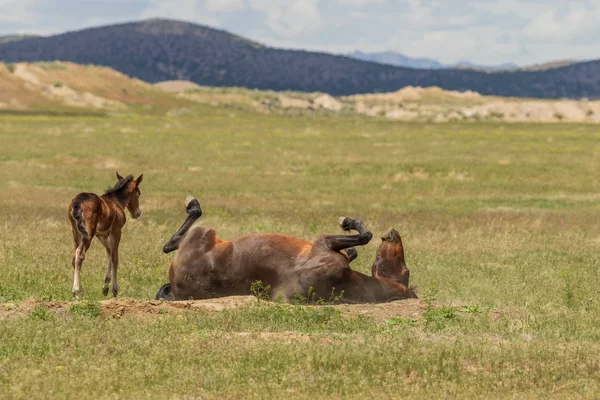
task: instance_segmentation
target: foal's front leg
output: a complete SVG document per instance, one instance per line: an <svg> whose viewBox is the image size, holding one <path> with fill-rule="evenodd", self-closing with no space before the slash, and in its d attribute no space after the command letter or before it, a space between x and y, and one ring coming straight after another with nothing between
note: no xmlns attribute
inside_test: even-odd
<svg viewBox="0 0 600 400"><path fill-rule="evenodd" d="M119 261L118 252L121 236L121 231L119 230L109 236L109 242L111 246L111 254L110 263L112 279L112 289L113 297L117 298L118 292L117 272ZM107 285L106 289L108 292L108 284ZM108 276L108 270L107 273Z"/></svg>
<svg viewBox="0 0 600 400"><path fill-rule="evenodd" d="M107 296L109 289L109 285L111 281L112 262L112 249L110 239L110 237L104 237L98 236L99 241L102 243L106 250L107 254L107 270L104 281L102 292L104 296Z"/></svg>

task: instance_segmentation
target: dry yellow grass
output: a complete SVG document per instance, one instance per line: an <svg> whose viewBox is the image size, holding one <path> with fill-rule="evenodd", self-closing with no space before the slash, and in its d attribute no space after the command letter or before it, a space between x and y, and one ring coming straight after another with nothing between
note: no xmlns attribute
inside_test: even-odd
<svg viewBox="0 0 600 400"><path fill-rule="evenodd" d="M129 114L108 117L2 116L0 120L0 310L0 397L8 399L87 398L382 398L596 398L600 390L600 297L600 207L600 135L595 125L470 123L422 124L352 118L293 117L253 113L231 107L199 106L180 116ZM414 313L403 312L416 304L373 305L360 309L294 306L260 302L218 311L199 309L181 310L147 303L166 279L171 255L164 255L160 248L184 220L183 200L189 192L200 199L205 213L199 223L213 227L225 240L256 232L279 232L311 240L319 234L340 232L335 220L341 215L359 216L376 235L394 226L403 236L408 266L421 298ZM119 280L123 299L100 303L106 259L104 249L94 242L81 272L87 301L71 304L71 235L65 212L70 199L80 191L100 191L112 184L116 167L122 173L144 173L141 202L142 218L126 222L121 245ZM377 239L359 250L353 268L368 273L378 244ZM152 312L135 314L140 307Z"/></svg>

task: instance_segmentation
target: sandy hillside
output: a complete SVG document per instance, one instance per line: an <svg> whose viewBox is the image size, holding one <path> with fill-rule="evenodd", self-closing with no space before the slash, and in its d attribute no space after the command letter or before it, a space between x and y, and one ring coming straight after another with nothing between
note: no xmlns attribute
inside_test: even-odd
<svg viewBox="0 0 600 400"><path fill-rule="evenodd" d="M36 63L0 64L0 111L117 111L135 108L149 110L163 109L169 110L168 115L175 116L186 112L193 103L209 104L215 106L234 106L266 113L276 112L290 114L322 112L332 115L356 115L394 120L435 122L458 121L555 122L577 122L600 123L600 101L576 100L550 100L507 98L481 95L470 91L464 92L448 91L437 88L405 87L395 92L336 97L321 93L281 92L252 90L241 88L219 88L203 87L188 81L169 81L152 84L128 77L110 68L93 66L86 66L65 62L42 62Z"/></svg>
<svg viewBox="0 0 600 400"><path fill-rule="evenodd" d="M180 100L158 88L136 79L132 79L110 68L87 66L64 62L44 62L36 63L0 64L0 110L26 110L66 109L121 110L136 106L170 106L180 104Z"/></svg>
<svg viewBox="0 0 600 400"><path fill-rule="evenodd" d="M551 100L508 98L491 96L483 96L477 93L469 91L465 92L446 91L436 87L427 88L413 87L407 87L393 93L357 95L347 97L343 99L352 102L357 113L373 116L381 116L392 119L409 120L427 120L439 122L454 120L501 120L513 122L600 122L600 101L576 100Z"/></svg>
<svg viewBox="0 0 600 400"><path fill-rule="evenodd" d="M600 122L600 101L576 100L551 100L527 99L486 96L470 91L447 91L437 87L422 88L409 86L390 93L367 94L341 97L334 97L321 93L281 92L251 90L240 88L213 88L199 86L187 81L169 81L155 85L169 91L176 92L178 97L200 103L215 105L232 105L249 108L262 112L307 113L319 111L331 114L358 115L396 120L437 122L458 121L480 121L485 120L515 122L579 122L596 123Z"/></svg>

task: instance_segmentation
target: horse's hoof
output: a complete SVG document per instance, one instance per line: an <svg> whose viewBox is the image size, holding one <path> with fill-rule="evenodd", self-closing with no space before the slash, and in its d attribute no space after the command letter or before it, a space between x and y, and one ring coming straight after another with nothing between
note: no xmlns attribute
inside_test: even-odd
<svg viewBox="0 0 600 400"><path fill-rule="evenodd" d="M348 231L350 230L349 223L349 218L341 216L341 217L338 218L338 223L340 226L344 231Z"/></svg>
<svg viewBox="0 0 600 400"><path fill-rule="evenodd" d="M112 291L113 295L113 298L117 298L118 292L118 290L114 290Z"/></svg>
<svg viewBox="0 0 600 400"><path fill-rule="evenodd" d="M193 196L189 195L188 195L185 200L185 205L186 207L190 204L189 203L196 199Z"/></svg>
<svg viewBox="0 0 600 400"><path fill-rule="evenodd" d="M103 287L103 288L102 292L104 296L107 296L109 291L109 288L107 287Z"/></svg>

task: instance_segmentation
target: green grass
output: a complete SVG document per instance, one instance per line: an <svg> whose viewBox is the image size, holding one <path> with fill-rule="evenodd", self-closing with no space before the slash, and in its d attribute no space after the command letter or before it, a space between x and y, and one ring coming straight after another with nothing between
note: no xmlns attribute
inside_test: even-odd
<svg viewBox="0 0 600 400"><path fill-rule="evenodd" d="M61 313L40 306L28 314L0 319L0 392L3 398L276 398L362 398L366 397L465 398L594 398L600 390L600 300L598 296L600 257L600 133L595 125L413 124L358 119L298 118L252 114L245 111L204 107L179 117L125 116L118 117L0 116L0 267L3 272L0 291L0 307L15 308L22 299L70 300L72 280L70 230L65 213L70 199L81 191L99 192L113 184L115 169L122 174L144 174L141 200L142 218L128 221L122 236L119 274L120 296L149 300L166 280L171 256L162 254L161 247L184 220L184 197L190 192L200 200L204 213L202 224L213 226L224 240L258 232L279 232L309 239L323 233L338 233L337 217L343 215L362 218L376 237L392 226L402 234L412 281L429 306L423 316L391 318L380 324L367 317L349 316L335 308L278 305L264 302L220 312L192 311L172 313L164 307L156 315L113 317L98 314L106 262L105 250L94 242L81 271L86 300ZM360 250L352 268L368 273L378 244L376 240Z"/></svg>

